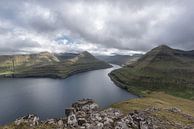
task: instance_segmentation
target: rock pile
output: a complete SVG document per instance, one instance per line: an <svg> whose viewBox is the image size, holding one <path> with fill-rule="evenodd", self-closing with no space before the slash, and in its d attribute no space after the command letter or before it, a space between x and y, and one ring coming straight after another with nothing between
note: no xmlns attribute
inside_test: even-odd
<svg viewBox="0 0 194 129"><path fill-rule="evenodd" d="M18 119L16 119L15 123L16 125L25 124L25 123L30 125L31 126L35 126L39 124L39 117L37 117L37 116L33 114L30 114L24 117L22 117Z"/></svg>
<svg viewBox="0 0 194 129"><path fill-rule="evenodd" d="M46 121L39 121L38 117L34 115L29 115L16 120L15 123L17 125L24 124L24 123L34 127L38 125L38 124L49 125L53 126L59 129L159 129L168 127L167 125L173 123L165 123L161 120L156 118L151 115L153 112L157 112L163 109L160 109L152 107L142 111L134 111L128 114L125 114L120 111L121 110L110 108L104 110L100 110L99 106L93 100L89 99L84 99L76 102L72 104L73 105L69 108L65 109L65 114L64 118L58 119L50 119ZM172 108L167 110L174 112L178 112L182 111L177 108ZM182 128L187 128L189 129L189 127L185 127L179 126L178 124L173 126L181 129Z"/></svg>

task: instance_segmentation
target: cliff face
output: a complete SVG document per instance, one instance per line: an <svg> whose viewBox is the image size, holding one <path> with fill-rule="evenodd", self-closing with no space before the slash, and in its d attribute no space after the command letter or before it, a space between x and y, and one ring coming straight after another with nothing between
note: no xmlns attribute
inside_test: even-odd
<svg viewBox="0 0 194 129"><path fill-rule="evenodd" d="M194 117L193 117L182 112L179 108L173 107L165 109L153 107L147 108L143 110L138 110L132 111L129 113L124 113L120 110L112 108L109 108L104 110L100 110L98 103L97 105L93 100L87 99L83 99L85 100L80 100L72 104L72 107L66 109L65 111L65 115L63 118L55 119L50 119L43 121L40 120L39 117L32 114L18 119L13 123L7 126L4 126L3 129L13 129L17 128L22 129L30 128L43 129L51 129L55 128L72 129L82 129L80 128L87 129L155 129L176 128L183 129L187 128L189 129L194 127L191 123L194 122ZM181 120L177 120L180 122L185 119L189 119L187 123L177 123L172 120L168 120L164 118L160 118L159 116L153 115L155 114L162 113L160 112L165 112L168 114L175 114L177 117L181 117Z"/></svg>

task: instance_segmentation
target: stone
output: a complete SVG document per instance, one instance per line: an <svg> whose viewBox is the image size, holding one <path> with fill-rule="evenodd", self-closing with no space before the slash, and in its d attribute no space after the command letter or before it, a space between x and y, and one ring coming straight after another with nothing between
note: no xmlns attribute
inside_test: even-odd
<svg viewBox="0 0 194 129"><path fill-rule="evenodd" d="M33 124L34 125L38 125L39 123L39 117L35 116L34 115Z"/></svg>
<svg viewBox="0 0 194 129"><path fill-rule="evenodd" d="M119 121L120 122L116 122L115 129L129 129L129 128L126 123Z"/></svg>
<svg viewBox="0 0 194 129"><path fill-rule="evenodd" d="M75 114L72 114L68 116L68 120L67 124L71 126L77 126L78 122L77 124L77 120Z"/></svg>
<svg viewBox="0 0 194 129"><path fill-rule="evenodd" d="M56 123L58 123L58 126L62 127L64 124L65 123L61 120L60 120Z"/></svg>
<svg viewBox="0 0 194 129"><path fill-rule="evenodd" d="M97 111L99 109L99 105L95 103L91 103L93 104L90 104L90 110Z"/></svg>
<svg viewBox="0 0 194 129"><path fill-rule="evenodd" d="M87 122L85 118L78 118L78 125L81 126L82 126Z"/></svg>
<svg viewBox="0 0 194 129"><path fill-rule="evenodd" d="M184 125L181 123L174 122L170 121L163 121L152 115L152 113L163 110L168 111L175 113L177 113L183 117L189 120L194 121L194 117L190 116L192 115L185 114L179 109L175 107L166 109L160 108L160 109L153 107L142 110L137 110L128 114L128 115L123 114L120 110L112 108L109 108L104 110L100 110L99 106L92 100L88 99L84 99L72 104L72 107L65 109L65 115L67 115L60 119L50 119L46 121L39 121L39 117L36 116L32 114L22 117L16 120L15 123L16 127L20 127L23 123L28 126L25 128L36 128L36 126L40 124L44 124L46 125L50 124L58 129L152 129L174 127L178 129L179 128L191 129L193 125Z"/></svg>
<svg viewBox="0 0 194 129"><path fill-rule="evenodd" d="M111 125L114 121L111 119L107 117L105 117L104 120L104 125Z"/></svg>
<svg viewBox="0 0 194 129"><path fill-rule="evenodd" d="M148 126L149 125L145 122L147 121L140 121L140 129L149 129Z"/></svg>
<svg viewBox="0 0 194 129"><path fill-rule="evenodd" d="M76 117L78 118L82 118L86 117L86 113L83 111L80 111L76 112Z"/></svg>
<svg viewBox="0 0 194 129"><path fill-rule="evenodd" d="M56 122L56 120L54 119L48 119L45 123L51 124L55 124Z"/></svg>
<svg viewBox="0 0 194 129"><path fill-rule="evenodd" d="M80 100L75 103L72 104L72 107L76 109L76 111L82 111L80 110L87 111L94 111L99 109L98 103L97 105L93 100L89 99L82 99L84 100Z"/></svg>
<svg viewBox="0 0 194 129"><path fill-rule="evenodd" d="M167 109L172 112L177 113L181 112L181 110L180 109L176 107L171 107L173 108Z"/></svg>
<svg viewBox="0 0 194 129"><path fill-rule="evenodd" d="M71 108L73 107L65 109L65 115L68 116L75 113L75 108Z"/></svg>
<svg viewBox="0 0 194 129"><path fill-rule="evenodd" d="M99 113L93 113L90 115L90 119L93 121L101 121L102 119L102 118Z"/></svg>
<svg viewBox="0 0 194 129"><path fill-rule="evenodd" d="M98 129L102 129L104 125L103 123L99 122L98 124L97 122L97 127Z"/></svg>
<svg viewBox="0 0 194 129"><path fill-rule="evenodd" d="M16 124L14 125L19 125L23 123L25 123L31 126L35 126L39 124L39 117L37 117L37 116L33 114L29 114L29 115L22 117L18 119L16 119L14 123Z"/></svg>

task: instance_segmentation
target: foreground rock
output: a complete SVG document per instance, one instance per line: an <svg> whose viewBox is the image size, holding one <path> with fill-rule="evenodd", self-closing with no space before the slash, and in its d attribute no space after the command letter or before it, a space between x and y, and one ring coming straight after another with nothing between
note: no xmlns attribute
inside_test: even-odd
<svg viewBox="0 0 194 129"><path fill-rule="evenodd" d="M126 114L124 114L119 110L111 108L106 109L104 110L100 110L99 106L93 100L89 99L84 99L76 102L71 105L73 106L65 110L65 114L63 118L57 119L50 119L45 121L41 121L38 119L40 118L35 115L29 115L18 119L8 128L21 128L19 129L26 128L39 128L43 129L46 128L67 129L164 129L162 128L167 129L171 127L178 129L193 129L193 128L192 124L194 125L194 118L181 112L181 110L175 107L174 107L167 109L160 109L152 107L142 111L134 111L130 113ZM165 121L152 115L152 113L157 112L161 111L159 110L164 110L168 112L171 112L180 114L184 116L185 118L190 119L193 123L191 124L186 126L179 123L174 123L170 121Z"/></svg>

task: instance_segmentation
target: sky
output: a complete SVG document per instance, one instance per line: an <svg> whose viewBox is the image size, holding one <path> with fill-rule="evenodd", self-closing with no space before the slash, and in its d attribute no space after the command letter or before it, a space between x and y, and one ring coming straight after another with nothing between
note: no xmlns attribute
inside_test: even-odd
<svg viewBox="0 0 194 129"><path fill-rule="evenodd" d="M163 44L169 45L171 47L186 50L194 50L194 0L0 0L0 54L9 54L32 53L46 51L59 53L62 52L75 52L88 51L94 54L103 54L107 55L118 54L133 54L144 53L157 46Z"/></svg>

